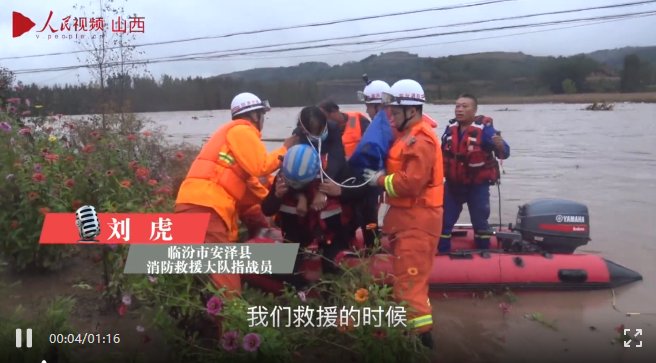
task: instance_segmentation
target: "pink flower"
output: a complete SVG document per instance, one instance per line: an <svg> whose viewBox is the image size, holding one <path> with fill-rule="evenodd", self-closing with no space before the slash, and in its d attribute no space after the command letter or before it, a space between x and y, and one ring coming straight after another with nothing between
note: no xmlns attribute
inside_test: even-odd
<svg viewBox="0 0 656 363"><path fill-rule="evenodd" d="M229 352L235 351L238 348L239 344L239 333L236 331L229 331L225 333L221 339L221 342L223 349Z"/></svg>
<svg viewBox="0 0 656 363"><path fill-rule="evenodd" d="M0 122L0 129L5 132L7 133L11 132L12 128L10 124L6 122Z"/></svg>
<svg viewBox="0 0 656 363"><path fill-rule="evenodd" d="M19 103L20 105L20 98L16 97L12 97L14 98L8 98L6 101L9 103L18 105Z"/></svg>
<svg viewBox="0 0 656 363"><path fill-rule="evenodd" d="M245 350L250 352L254 352L258 350L259 346L260 346L261 340L260 336L256 333L250 333L243 337L242 348Z"/></svg>
<svg viewBox="0 0 656 363"><path fill-rule="evenodd" d="M148 276L148 278L149 282L154 284L157 283L157 277L153 276Z"/></svg>
<svg viewBox="0 0 656 363"><path fill-rule="evenodd" d="M26 136L31 134L31 129L28 127L24 127L19 130L19 134L22 135Z"/></svg>
<svg viewBox="0 0 656 363"><path fill-rule="evenodd" d="M131 305L132 302L131 297L129 294L124 294L122 298L122 303L127 306Z"/></svg>
<svg viewBox="0 0 656 363"><path fill-rule="evenodd" d="M303 291L299 291L301 292L298 292L299 299L303 302L306 302L306 293Z"/></svg>
<svg viewBox="0 0 656 363"><path fill-rule="evenodd" d="M29 116L31 115L31 111L27 110L25 112L24 110L21 114L21 116Z"/></svg>
<svg viewBox="0 0 656 363"><path fill-rule="evenodd" d="M208 301L206 305L207 312L211 315L217 315L221 313L223 306L223 301L219 298L216 296L212 296Z"/></svg>
<svg viewBox="0 0 656 363"><path fill-rule="evenodd" d="M32 177L32 180L39 183L44 181L45 180L45 176L42 173L38 172L36 173L34 173Z"/></svg>

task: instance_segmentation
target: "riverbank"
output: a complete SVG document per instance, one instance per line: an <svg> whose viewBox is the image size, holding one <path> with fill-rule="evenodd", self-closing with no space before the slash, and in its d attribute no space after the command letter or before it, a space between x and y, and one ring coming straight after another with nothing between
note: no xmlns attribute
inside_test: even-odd
<svg viewBox="0 0 656 363"><path fill-rule="evenodd" d="M479 97L479 104L529 104L552 103L592 103L596 102L617 103L623 102L642 103L656 103L656 92L642 92L640 93L596 93L574 94L560 94L532 96L485 96ZM438 104L451 104L455 100L432 100L431 103Z"/></svg>

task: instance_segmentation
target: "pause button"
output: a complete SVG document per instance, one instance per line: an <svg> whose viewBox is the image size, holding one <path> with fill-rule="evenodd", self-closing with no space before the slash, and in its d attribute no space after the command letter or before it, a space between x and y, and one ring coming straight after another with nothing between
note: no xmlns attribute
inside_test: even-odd
<svg viewBox="0 0 656 363"><path fill-rule="evenodd" d="M28 349L32 347L32 330L33 329L30 328L26 329L25 340L25 345ZM22 329L18 328L20 329L16 329L16 347L21 349L23 340L22 333Z"/></svg>

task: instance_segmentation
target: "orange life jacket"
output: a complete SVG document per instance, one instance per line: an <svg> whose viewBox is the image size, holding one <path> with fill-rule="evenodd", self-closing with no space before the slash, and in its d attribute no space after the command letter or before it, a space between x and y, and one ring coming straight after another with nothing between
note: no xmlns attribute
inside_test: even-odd
<svg viewBox="0 0 656 363"><path fill-rule="evenodd" d="M358 112L345 112L348 117L346 123L344 127L344 131L342 135L342 142L344 146L345 155L347 159L353 154L356 149L358 144L361 140L362 136L361 120L362 114Z"/></svg>
<svg viewBox="0 0 656 363"><path fill-rule="evenodd" d="M442 145L444 164L444 168L447 181L457 184L481 184L486 183L495 184L499 179L499 165L492 152L483 149L483 128L487 125L492 125L492 119L485 116L477 116L473 123L463 130L462 135L459 131L459 123L455 120L450 120L448 128L442 138L443 143Z"/></svg>
<svg viewBox="0 0 656 363"><path fill-rule="evenodd" d="M226 135L231 128L238 125L253 125L250 122L242 119L238 119L230 122L219 130L217 137L213 138L203 147L191 166L187 174L186 179L194 178L197 179L207 179L219 185L229 193L235 200L239 200L245 196L248 183L254 183L257 181L248 179L258 179L252 177L241 168L232 155L226 143Z"/></svg>
<svg viewBox="0 0 656 363"><path fill-rule="evenodd" d="M412 145L416 140L416 136L420 134L424 135L435 145L436 151L436 158L435 163L429 171L432 177L426 186L416 186L423 187L422 193L416 198L399 197L387 196L387 201L390 206L403 207L423 206L428 207L438 207L443 205L443 182L442 157L440 151L440 142L428 123L422 121L414 125L407 134L403 135L396 139L389 152L386 164L386 171L388 175L398 172L402 169L404 159L403 158L404 150Z"/></svg>
<svg viewBox="0 0 656 363"><path fill-rule="evenodd" d="M203 147L191 166L179 190L176 203L193 204L213 208L225 222L230 232L232 240L237 238L237 204L244 205L259 204L268 193L268 189L263 186L258 178L250 175L239 166L227 145L226 137L230 129L236 126L245 125L254 127L250 121L238 119L229 122L220 128L212 138Z"/></svg>

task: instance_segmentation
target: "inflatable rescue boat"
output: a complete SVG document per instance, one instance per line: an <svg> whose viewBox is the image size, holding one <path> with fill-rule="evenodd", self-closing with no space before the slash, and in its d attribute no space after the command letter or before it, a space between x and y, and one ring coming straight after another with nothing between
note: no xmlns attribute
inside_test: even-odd
<svg viewBox="0 0 656 363"><path fill-rule="evenodd" d="M613 288L642 280L642 276L637 272L595 254L575 253L576 249L590 242L590 227L588 210L585 205L572 201L556 199L539 199L519 207L515 224L494 230L490 250L474 250L474 229L468 225L457 225L452 232L452 251L447 254L435 254L429 282L431 291L466 291L510 289L517 290L581 290ZM352 250L340 253L335 261L350 266L366 263L374 276L386 276L379 281L389 284L392 280L392 256L388 253L379 253L364 257L355 252L363 247L361 238L357 238ZM280 291L283 286L281 275L243 275L243 279L250 285L272 292ZM298 271L311 281L319 278L321 274L321 264L319 258L304 260ZM270 230L247 243L283 243L281 233L276 230ZM381 242L383 251L390 251L389 244L383 236Z"/></svg>

